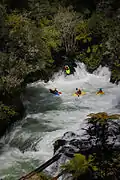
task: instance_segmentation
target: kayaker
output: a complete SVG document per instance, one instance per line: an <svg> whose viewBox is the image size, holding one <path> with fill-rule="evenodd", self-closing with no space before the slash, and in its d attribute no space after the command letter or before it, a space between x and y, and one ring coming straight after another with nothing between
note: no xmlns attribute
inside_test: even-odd
<svg viewBox="0 0 120 180"><path fill-rule="evenodd" d="M99 88L99 92L98 90L97 94L102 93L103 93L103 92L102 88Z"/></svg>
<svg viewBox="0 0 120 180"><path fill-rule="evenodd" d="M65 65L65 68L64 66L66 74L69 75L70 73L70 69L68 65Z"/></svg>
<svg viewBox="0 0 120 180"><path fill-rule="evenodd" d="M54 90L50 89L49 89L51 93L55 94L59 92L58 91L56 88Z"/></svg>
<svg viewBox="0 0 120 180"><path fill-rule="evenodd" d="M58 93L58 91L55 87L54 92L54 93Z"/></svg>
<svg viewBox="0 0 120 180"><path fill-rule="evenodd" d="M82 92L79 87L79 89L77 88L76 88L76 94L79 96Z"/></svg>

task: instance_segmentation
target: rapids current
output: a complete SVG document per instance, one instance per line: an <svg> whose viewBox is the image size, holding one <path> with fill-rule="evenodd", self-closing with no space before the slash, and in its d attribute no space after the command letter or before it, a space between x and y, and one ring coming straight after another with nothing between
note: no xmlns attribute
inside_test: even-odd
<svg viewBox="0 0 120 180"><path fill-rule="evenodd" d="M89 74L86 70L84 64L78 64L76 71L74 75L65 76L63 72L56 73L52 80L47 83L40 81L33 83L28 85L25 92L23 100L26 108L26 115L23 120L16 123L9 133L0 140L0 178L7 180L15 180L34 169L35 168L53 156L53 145L54 141L61 137L64 133L68 131L72 131L78 134L81 134L81 129L84 125L84 120L89 113L103 112L104 111L108 113L120 113L120 86L118 86L109 82L110 78L110 71L105 67L99 67L93 74ZM79 97L75 97L71 95L75 92L75 88L80 88L85 91L86 91L86 95ZM49 93L48 88L56 88L63 93L61 96L57 97ZM95 94L99 87L103 88L105 95L101 96L98 96Z"/></svg>

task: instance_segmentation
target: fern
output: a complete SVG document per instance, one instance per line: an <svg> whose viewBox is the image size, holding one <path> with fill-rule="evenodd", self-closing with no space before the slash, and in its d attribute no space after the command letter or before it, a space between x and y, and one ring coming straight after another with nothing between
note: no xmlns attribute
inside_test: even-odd
<svg viewBox="0 0 120 180"><path fill-rule="evenodd" d="M86 173L87 173L90 168L91 167L95 172L97 169L97 167L93 165L93 157L91 156L89 156L88 161L85 156L81 154L75 154L73 159L72 159L64 165L62 167L63 170L65 170L65 172L70 173L74 176L72 177L75 178L75 179Z"/></svg>

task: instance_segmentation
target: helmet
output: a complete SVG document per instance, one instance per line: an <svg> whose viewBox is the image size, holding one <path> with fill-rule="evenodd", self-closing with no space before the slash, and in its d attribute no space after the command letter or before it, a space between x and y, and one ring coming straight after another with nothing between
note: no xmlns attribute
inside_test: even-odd
<svg viewBox="0 0 120 180"><path fill-rule="evenodd" d="M99 88L99 90L102 90L102 88Z"/></svg>
<svg viewBox="0 0 120 180"><path fill-rule="evenodd" d="M65 67L68 67L68 65L65 65Z"/></svg>

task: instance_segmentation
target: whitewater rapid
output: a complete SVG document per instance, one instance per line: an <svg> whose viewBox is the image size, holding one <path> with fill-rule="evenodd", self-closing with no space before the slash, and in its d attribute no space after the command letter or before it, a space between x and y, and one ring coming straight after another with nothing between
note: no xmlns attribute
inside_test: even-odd
<svg viewBox="0 0 120 180"><path fill-rule="evenodd" d="M53 145L54 141L61 137L64 133L68 131L72 131L78 134L82 134L81 129L85 125L84 120L89 113L103 112L104 111L111 114L120 112L120 86L118 86L109 82L110 78L110 72L108 68L104 67L103 68L99 67L93 74L89 74L86 70L84 64L79 63L77 67L74 75L65 76L65 75L62 71L56 74L52 80L46 83L39 81L35 83L30 84L27 88L23 99L26 110L26 114L25 118L21 121L17 122L12 129L10 133L3 137L0 141L0 179L2 178L6 180L13 180L17 179L21 176L32 170L53 156ZM86 95L79 97L75 97L71 95L75 92L75 88L80 88L86 91ZM62 93L61 97L57 97L49 93L48 88L58 88ZM102 88L106 95L98 96L95 94L98 88Z"/></svg>

